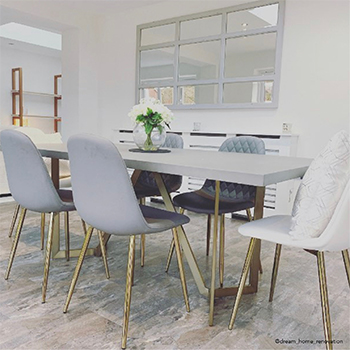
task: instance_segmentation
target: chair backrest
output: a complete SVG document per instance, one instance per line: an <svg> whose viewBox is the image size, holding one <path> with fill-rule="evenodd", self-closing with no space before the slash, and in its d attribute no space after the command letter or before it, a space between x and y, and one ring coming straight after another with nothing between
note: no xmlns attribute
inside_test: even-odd
<svg viewBox="0 0 350 350"><path fill-rule="evenodd" d="M127 235L147 232L149 228L142 214L138 203L123 159L114 144L108 140L97 136L85 134L71 136L67 143L70 163L72 184L74 200L76 208L81 218L89 224L98 229L111 234L116 234Z"/></svg>
<svg viewBox="0 0 350 350"><path fill-rule="evenodd" d="M6 170L9 186L12 195L16 202L23 207L33 211L42 212L53 212L60 211L62 207L62 202L53 184L43 160L39 152L36 147L28 136L18 131L11 129L7 129L0 132L0 139L1 147L3 152Z"/></svg>
<svg viewBox="0 0 350 350"><path fill-rule="evenodd" d="M158 186L151 172L146 171L142 171L139 176L136 186L144 186L148 188L154 188L157 194L158 190ZM163 180L166 187L169 192L175 191L181 187L182 181L182 176L178 175L167 174L163 174ZM183 148L184 143L182 138L180 135L167 133L166 136L165 142L163 146L165 148Z"/></svg>
<svg viewBox="0 0 350 350"><path fill-rule="evenodd" d="M233 137L225 140L218 150L221 152L249 153L265 155L265 145L263 141L259 138L251 136L239 136L237 137ZM256 187L254 186L245 185L221 181L220 184L220 199L234 200L238 199L251 200L255 200ZM215 181L207 179L204 184L200 191L204 192L207 195L211 196L215 196Z"/></svg>

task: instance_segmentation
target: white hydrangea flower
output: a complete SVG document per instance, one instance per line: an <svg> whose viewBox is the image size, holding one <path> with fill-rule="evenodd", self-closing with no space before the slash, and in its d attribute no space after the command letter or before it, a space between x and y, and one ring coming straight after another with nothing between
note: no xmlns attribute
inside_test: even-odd
<svg viewBox="0 0 350 350"><path fill-rule="evenodd" d="M141 115L142 115L146 116L149 108L152 112L153 112L161 115L163 120L161 124L164 125L164 123L169 124L173 119L173 113L158 100L157 100L153 98L143 98L145 99L141 99L139 104L135 105L128 114L128 115L135 124L136 122L136 118Z"/></svg>

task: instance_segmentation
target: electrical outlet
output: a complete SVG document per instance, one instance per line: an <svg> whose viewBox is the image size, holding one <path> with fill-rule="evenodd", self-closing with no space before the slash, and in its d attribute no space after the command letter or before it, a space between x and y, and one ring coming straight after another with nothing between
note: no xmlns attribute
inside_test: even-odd
<svg viewBox="0 0 350 350"><path fill-rule="evenodd" d="M285 133L291 133L292 129L292 123L283 123L282 126L282 132Z"/></svg>

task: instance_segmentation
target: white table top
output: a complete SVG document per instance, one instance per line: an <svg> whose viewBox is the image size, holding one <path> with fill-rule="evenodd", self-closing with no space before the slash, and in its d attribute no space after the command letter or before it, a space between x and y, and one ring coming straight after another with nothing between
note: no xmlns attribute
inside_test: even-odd
<svg viewBox="0 0 350 350"><path fill-rule="evenodd" d="M236 153L183 149L171 149L171 153L138 153L128 152L132 145L118 144L117 147L126 163L129 168L174 174L191 176L205 179L206 178L258 186L265 186L303 176L312 160L303 158ZM66 145L62 144L38 144L37 146L43 156L62 159L68 159L68 155Z"/></svg>

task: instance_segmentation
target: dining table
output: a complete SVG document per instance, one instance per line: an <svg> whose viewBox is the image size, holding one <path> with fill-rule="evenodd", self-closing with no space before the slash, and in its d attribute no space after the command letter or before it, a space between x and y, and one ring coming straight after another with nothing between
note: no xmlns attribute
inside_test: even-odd
<svg viewBox="0 0 350 350"><path fill-rule="evenodd" d="M131 152L132 144L115 144L119 151L127 167L134 170L130 180L135 184L141 171L148 171L153 172L166 208L170 211L176 211L169 193L160 174L165 173L215 180L216 187L211 274L210 285L206 285L203 277L183 227L178 229L179 239L185 257L199 292L209 299L209 325L213 325L214 319L214 307L215 297L233 295L237 294L238 286L217 288L216 282L218 238L219 206L219 198L220 182L224 181L256 186L253 220L257 220L263 218L265 186L301 177L305 174L312 160L307 158L227 152L215 152L207 150L181 149L173 149L168 153L156 153ZM42 156L51 158L51 174L54 185L58 188L59 184L59 159L69 159L66 144L38 144L37 146ZM258 289L261 240L257 241L253 255L252 262L250 267L249 282L244 288L243 294L257 293ZM66 258L65 250L60 250L59 220L55 220L52 248L52 258ZM100 246L89 248L87 254L100 256ZM70 251L70 257L78 257L80 250L74 249ZM106 245L110 236L105 233L104 240Z"/></svg>

